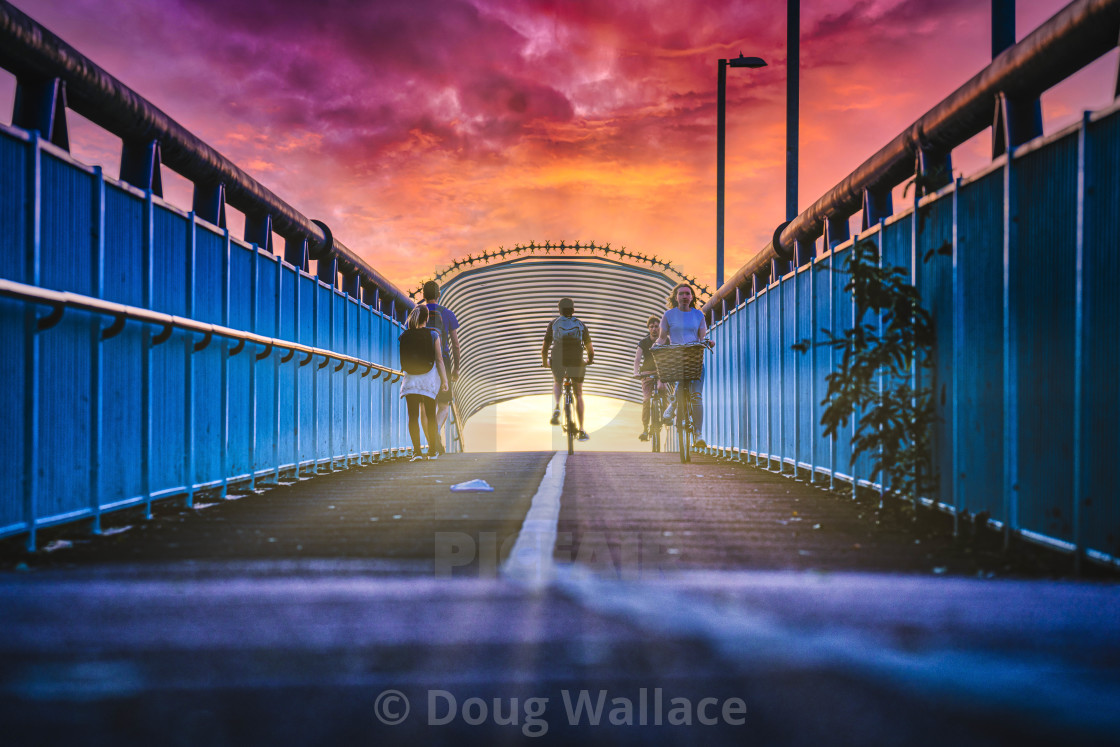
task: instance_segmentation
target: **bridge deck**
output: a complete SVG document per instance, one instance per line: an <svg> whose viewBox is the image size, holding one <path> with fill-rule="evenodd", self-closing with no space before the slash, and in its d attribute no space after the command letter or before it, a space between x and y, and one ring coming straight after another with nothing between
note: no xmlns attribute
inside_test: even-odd
<svg viewBox="0 0 1120 747"><path fill-rule="evenodd" d="M567 460L552 557L557 572L548 585L526 584L501 572L531 503L540 499L552 453L458 455L428 463L392 463L333 474L194 509L164 509L150 522L119 516L132 529L100 538L68 537L75 544L27 559L9 544L5 563L28 562L27 572L0 573L0 720L14 742L154 740L173 734L189 742L280 743L518 741L526 737L527 698L546 698L546 736L558 742L832 744L841 728L853 743L1001 744L1039 740L1110 743L1120 726L1114 705L1120 695L1119 595L1113 584L966 578L989 566L947 539L875 525L865 507L761 470L704 458L683 466L671 455L579 453ZM665 720L671 698L745 700L746 723L671 728L655 724L654 692L660 687ZM516 696L520 725L468 724L461 709L469 698L500 699L506 714ZM583 689L608 696L600 727L570 722L565 704ZM411 704L411 716L397 727L377 719L374 701L386 689L399 689ZM632 703L635 728L608 725L614 697ZM491 483L494 493L451 493L450 485L478 477ZM452 699L461 711L445 725L435 725Z"/></svg>

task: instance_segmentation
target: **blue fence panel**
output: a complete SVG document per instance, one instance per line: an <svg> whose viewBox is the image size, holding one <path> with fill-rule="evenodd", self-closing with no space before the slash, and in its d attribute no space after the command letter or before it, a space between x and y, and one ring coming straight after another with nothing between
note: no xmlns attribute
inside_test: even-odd
<svg viewBox="0 0 1120 747"><path fill-rule="evenodd" d="M86 509L90 478L89 442L93 424L91 416L91 325L95 321L85 314L72 313L65 315L57 326L38 334L38 442L34 445L44 461L36 485L35 503L40 514L53 516ZM43 152L41 160L42 198L39 253L40 284L53 288L88 295L93 288L95 266L91 260L92 214L91 208L94 179L88 171L74 168L50 153Z"/></svg>
<svg viewBox="0 0 1120 747"><path fill-rule="evenodd" d="M101 344L102 371L101 380L102 415L101 426L106 437L102 441L99 492L104 506L142 497L142 454L140 434L142 427L142 365L144 329L138 324L128 323L122 333ZM134 190L107 183L105 187L105 226L103 287L105 300L141 307L145 303L143 276L143 232L145 201ZM116 434L135 434L134 438L119 438Z"/></svg>
<svg viewBox="0 0 1120 747"><path fill-rule="evenodd" d="M958 204L956 334L958 338L954 366L957 396L956 410L949 412L956 426L955 465L951 473L941 475L943 488L952 485L954 502L958 509L974 515L986 512L997 518L1002 518L1003 494L1003 276L1002 245L1003 179L1001 171L997 170L960 186L957 196Z"/></svg>
<svg viewBox="0 0 1120 747"><path fill-rule="evenodd" d="M277 446L278 462L284 470L293 468L300 462L297 433L299 427L297 389L300 368L298 362L303 356L293 356L285 363L279 363L277 402L279 414L279 441ZM296 299L299 271L284 262L279 267L279 285L280 315L278 336L282 339L297 341L299 336Z"/></svg>
<svg viewBox="0 0 1120 747"><path fill-rule="evenodd" d="M781 397L779 424L780 452L782 460L777 467L784 471L787 462L794 465L797 452L797 361L799 354L791 348L796 341L798 306L796 275L791 273L784 276L779 287L778 302L780 323L778 343L778 390Z"/></svg>
<svg viewBox="0 0 1120 747"><path fill-rule="evenodd" d="M1019 524L1021 528L1072 541L1072 482L1069 467L1073 462L1073 442L1075 291L1077 196L1077 136L1068 136L1016 159L1012 174L1013 204L1017 206L1017 248L1012 261L1012 307L1018 320L1015 343L1017 355L1017 398ZM1039 271L1043 268L1062 268L1055 272Z"/></svg>
<svg viewBox="0 0 1120 747"><path fill-rule="evenodd" d="M277 407L279 351L274 350L266 351L257 346L247 351L252 357L255 414L254 427L254 472L258 474L270 470L276 471L279 465L276 447L278 440L278 414ZM276 257L258 249L256 253L255 280L256 296L254 333L274 338L279 336L279 261Z"/></svg>
<svg viewBox="0 0 1120 747"><path fill-rule="evenodd" d="M149 492L157 495L184 492L190 483L184 467L189 454L186 437L188 428L187 368L190 355L190 338L177 330L166 342L151 345L150 354L149 412L150 422ZM177 212L160 205L152 205L151 281L151 308L161 312L181 316L189 315L187 292L190 287L187 262L192 222ZM161 330L149 328L149 334L155 334Z"/></svg>
<svg viewBox="0 0 1120 747"><path fill-rule="evenodd" d="M317 360L313 362L316 371L313 399L316 416L316 441L314 445L313 457L317 464L321 461L331 459L333 439L333 391L329 373L323 361ZM317 347L329 348L332 343L331 326L331 309L333 294L330 288L318 283L315 290L316 305L315 310L316 325L315 334Z"/></svg>
<svg viewBox="0 0 1120 747"><path fill-rule="evenodd" d="M225 411L222 394L224 347L218 340L212 340L204 349L192 354L194 420L193 426L195 449L193 480L195 484L205 484L219 479L224 473L221 455L225 452L224 433ZM204 225L196 223L195 235L194 290L194 318L211 324L224 324L225 282L227 243L225 236Z"/></svg>
<svg viewBox="0 0 1120 747"><path fill-rule="evenodd" d="M917 211L917 244L914 253L916 266L912 271L917 277L923 304L930 313L937 333L932 354L933 367L929 379L919 383L932 386L937 419L933 427L932 452L933 468L940 477L938 495L922 496L951 505L952 495L949 480L952 473L952 438L951 404L955 393L953 387L954 342L952 333L954 320L952 273L954 218L953 200L951 194L941 196L927 204L921 204Z"/></svg>
<svg viewBox="0 0 1120 747"><path fill-rule="evenodd" d="M0 532L17 531L24 519L22 468L28 455L23 434L27 422L25 404L28 389L25 377L25 305L0 297L0 340L5 341L5 352L0 357L0 375L5 383L0 389L0 429L14 437L0 439L0 457L6 465L16 465L20 468L0 470L0 495L11 496L9 500L0 501ZM23 282L27 282L28 213L26 200L30 155L34 151L24 135L0 127L0 224L5 228L0 233L0 278Z"/></svg>
<svg viewBox="0 0 1120 747"><path fill-rule="evenodd" d="M297 385L299 434L298 433L300 465L311 464L315 460L317 438L316 429L316 405L315 398L317 382L317 362L313 360L305 363L305 356L299 356ZM317 295L317 280L312 276L302 273L298 277L297 294L299 314L297 322L299 332L296 341L304 345L313 347L317 346L315 306Z"/></svg>
<svg viewBox="0 0 1120 747"><path fill-rule="evenodd" d="M1085 151L1081 159L1085 171L1084 228L1082 283L1084 294L1082 309L1080 400L1082 419L1076 436L1081 447L1075 472L1080 478L1076 490L1076 529L1083 544L1090 549L1120 558L1120 502L1117 498L1115 467L1120 460L1120 391L1117 374L1120 369L1120 256L1120 171L1115 167L1120 161L1120 115L1115 113L1086 125Z"/></svg>
<svg viewBox="0 0 1120 747"><path fill-rule="evenodd" d="M251 378L255 350L248 344L240 352L233 354L236 344L229 342L222 342L226 349L227 413L227 469L230 477L242 478L251 474L254 445ZM228 326L249 331L253 330L253 272L254 250L237 241L231 241L229 257Z"/></svg>

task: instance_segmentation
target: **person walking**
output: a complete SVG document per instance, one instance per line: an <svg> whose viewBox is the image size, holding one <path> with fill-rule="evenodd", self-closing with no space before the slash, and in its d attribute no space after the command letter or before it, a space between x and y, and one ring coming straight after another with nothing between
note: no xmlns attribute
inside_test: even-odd
<svg viewBox="0 0 1120 747"><path fill-rule="evenodd" d="M429 313L428 327L438 332L442 341L441 350L445 369L448 373L450 384L458 380L461 361L458 332L460 324L455 314L448 308L437 303L442 293L438 283L430 280L424 283L422 290L425 306ZM443 432L449 416L453 393L451 386L436 395L436 415L439 431Z"/></svg>
<svg viewBox="0 0 1120 747"><path fill-rule="evenodd" d="M436 423L436 397L450 387L442 353L440 336L436 330L427 327L429 312L426 306L421 303L411 311L407 320L406 330L398 337L401 365L405 373L399 395L406 400L409 422L408 427L413 446L413 455L410 461L423 460L421 439L420 414L422 408L426 416L425 425L428 441L428 459L436 459L444 450Z"/></svg>

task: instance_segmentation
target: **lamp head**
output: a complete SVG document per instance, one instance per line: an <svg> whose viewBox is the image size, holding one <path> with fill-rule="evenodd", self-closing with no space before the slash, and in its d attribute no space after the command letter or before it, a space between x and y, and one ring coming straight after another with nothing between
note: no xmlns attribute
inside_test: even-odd
<svg viewBox="0 0 1120 747"><path fill-rule="evenodd" d="M767 63L762 59L758 57L746 57L740 52L739 56L728 60L729 67L750 68L758 68L767 66Z"/></svg>

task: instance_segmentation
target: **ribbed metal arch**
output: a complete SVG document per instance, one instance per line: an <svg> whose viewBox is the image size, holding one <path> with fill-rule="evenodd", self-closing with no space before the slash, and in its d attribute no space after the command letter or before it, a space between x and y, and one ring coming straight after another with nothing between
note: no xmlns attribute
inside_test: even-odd
<svg viewBox="0 0 1120 747"><path fill-rule="evenodd" d="M552 392L551 372L541 366L541 350L547 325L558 315L557 301L566 295L575 301L575 315L589 326L596 362L588 367L584 387L585 393L634 402L641 401L640 384L631 376L636 344L646 333L645 320L651 315L660 315L666 307L666 298L676 282L660 272L607 259L562 256L558 257L522 257L465 271L445 283L441 303L451 309L460 321L459 338L463 358L456 393L463 418L468 419L484 407L515 398Z"/></svg>

